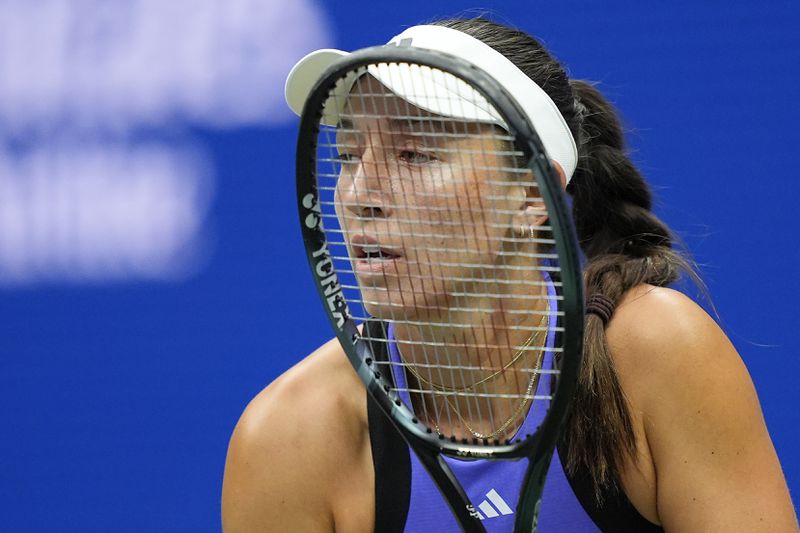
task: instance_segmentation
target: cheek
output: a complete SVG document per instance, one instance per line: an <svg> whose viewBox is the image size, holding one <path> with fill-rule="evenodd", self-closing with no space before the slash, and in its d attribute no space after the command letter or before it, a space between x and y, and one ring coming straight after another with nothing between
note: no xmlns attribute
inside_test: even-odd
<svg viewBox="0 0 800 533"><path fill-rule="evenodd" d="M333 197L333 205L334 213L341 226L344 226L345 221L353 219L352 209L359 196L354 193L354 184L352 178L345 173L341 173L337 178L334 186ZM330 214L331 205L322 205L323 212ZM324 185L329 186L329 184Z"/></svg>
<svg viewBox="0 0 800 533"><path fill-rule="evenodd" d="M493 197L496 193L484 180L474 179L459 184L453 188L449 203L449 212L453 222L457 222L457 226L468 236L482 238L475 240L475 244L482 245L486 243L487 237L493 234L497 207Z"/></svg>
<svg viewBox="0 0 800 533"><path fill-rule="evenodd" d="M501 250L502 237L510 225L511 216L507 214L511 209L511 202L502 199L510 194L509 188L496 185L503 178L492 173L481 173L465 170L461 167L443 165L434 171L417 173L392 183L393 193L402 225L406 226L405 232L411 236L417 234L414 241L450 250L447 254L484 254Z"/></svg>
<svg viewBox="0 0 800 533"><path fill-rule="evenodd" d="M334 194L333 202L334 206L334 213L339 224L344 230L345 227L346 218L345 215L346 211L343 203L342 196L339 189L339 185L337 184Z"/></svg>

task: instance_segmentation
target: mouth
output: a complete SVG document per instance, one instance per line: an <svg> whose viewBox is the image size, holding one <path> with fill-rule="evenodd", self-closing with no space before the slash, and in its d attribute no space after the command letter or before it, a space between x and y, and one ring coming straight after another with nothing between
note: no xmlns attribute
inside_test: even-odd
<svg viewBox="0 0 800 533"><path fill-rule="evenodd" d="M351 240L351 247L354 261L357 273L375 273L384 272L399 259L403 256L400 251L390 246L380 244L376 239L363 235L356 235Z"/></svg>
<svg viewBox="0 0 800 533"><path fill-rule="evenodd" d="M357 259L370 260L391 260L400 257L400 254L391 249L372 244L367 245L357 245L352 248Z"/></svg>

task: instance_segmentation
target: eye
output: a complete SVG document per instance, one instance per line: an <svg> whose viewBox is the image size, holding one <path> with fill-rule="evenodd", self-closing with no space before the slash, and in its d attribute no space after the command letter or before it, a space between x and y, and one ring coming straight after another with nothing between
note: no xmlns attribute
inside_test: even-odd
<svg viewBox="0 0 800 533"><path fill-rule="evenodd" d="M412 164L423 164L432 162L437 160L437 158L431 154L421 152L412 150L404 150L400 152L399 157L402 161Z"/></svg>
<svg viewBox="0 0 800 533"><path fill-rule="evenodd" d="M350 153L339 153L338 158L340 162L344 164L348 163L352 163L358 160L358 155Z"/></svg>

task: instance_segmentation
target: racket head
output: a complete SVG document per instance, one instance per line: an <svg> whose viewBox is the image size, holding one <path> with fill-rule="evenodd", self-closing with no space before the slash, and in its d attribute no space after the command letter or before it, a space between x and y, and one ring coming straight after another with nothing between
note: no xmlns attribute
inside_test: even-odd
<svg viewBox="0 0 800 533"><path fill-rule="evenodd" d="M566 416L579 369L583 328L583 299L578 246L560 179L525 113L498 81L463 59L443 53L407 47L373 47L344 56L327 69L312 88L302 111L297 150L297 194L301 228L311 271L325 311L348 358L369 391L410 443L452 456L502 459L530 454L532 449L552 450L561 424ZM546 412L537 429L522 434L490 434L522 406L521 419L532 402L532 409L544 402ZM400 361L380 355L390 346L385 337L365 335L358 324L377 320L405 330ZM499 324L492 318L489 334L469 322L484 311L487 303L501 307ZM486 418L468 411L471 401L493 419L476 430L466 422ZM519 224L519 192L537 224ZM476 364L475 354L481 352L479 337L496 357ZM550 382L547 397L537 398L541 375ZM541 320L526 324L526 303ZM430 343L438 335L459 341ZM398 385L398 367L406 379L405 387ZM462 331L461 337L446 334L446 328ZM465 360L451 358L460 349ZM403 145L421 143L425 150ZM412 402L411 396L433 399Z"/></svg>

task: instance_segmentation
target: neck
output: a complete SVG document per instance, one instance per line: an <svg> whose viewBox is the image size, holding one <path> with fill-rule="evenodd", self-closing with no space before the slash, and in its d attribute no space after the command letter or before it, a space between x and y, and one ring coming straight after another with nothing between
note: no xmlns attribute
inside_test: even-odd
<svg viewBox="0 0 800 533"><path fill-rule="evenodd" d="M547 335L549 306L546 287L541 283L533 297L493 297L452 306L473 311L449 312L421 325L420 321L394 322L395 338L399 351L408 371L409 388L417 392L412 396L416 411L426 418L430 426L444 434L470 438L505 438L516 430L524 419L530 404L527 398L535 390L538 374L532 371L541 366L541 358ZM481 294L499 294L485 291Z"/></svg>

